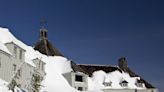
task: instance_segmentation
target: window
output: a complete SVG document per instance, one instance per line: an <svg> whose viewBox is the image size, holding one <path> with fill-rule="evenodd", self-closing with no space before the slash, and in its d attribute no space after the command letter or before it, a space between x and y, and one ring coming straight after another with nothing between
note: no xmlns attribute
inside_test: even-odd
<svg viewBox="0 0 164 92"><path fill-rule="evenodd" d="M18 76L21 76L22 74L22 70L20 68L18 71Z"/></svg>
<svg viewBox="0 0 164 92"><path fill-rule="evenodd" d="M128 83L121 83L119 84L123 87L127 87L128 85Z"/></svg>
<svg viewBox="0 0 164 92"><path fill-rule="evenodd" d="M47 39L47 32L45 32L45 36Z"/></svg>
<svg viewBox="0 0 164 92"><path fill-rule="evenodd" d="M103 82L103 85L106 86L111 86L112 82Z"/></svg>
<svg viewBox="0 0 164 92"><path fill-rule="evenodd" d="M17 56L17 48L18 47L14 46L14 54L16 58Z"/></svg>
<svg viewBox="0 0 164 92"><path fill-rule="evenodd" d="M83 87L78 87L78 89L76 90L83 91Z"/></svg>
<svg viewBox="0 0 164 92"><path fill-rule="evenodd" d="M82 82L83 82L83 76L81 75L75 75L75 81Z"/></svg>
<svg viewBox="0 0 164 92"><path fill-rule="evenodd" d="M41 31L41 37L44 37L44 33L45 32Z"/></svg>
<svg viewBox="0 0 164 92"><path fill-rule="evenodd" d="M138 87L143 87L143 84L141 83L136 83L134 84Z"/></svg>
<svg viewBox="0 0 164 92"><path fill-rule="evenodd" d="M16 64L13 64L13 71L16 71Z"/></svg>
<svg viewBox="0 0 164 92"><path fill-rule="evenodd" d="M120 82L120 85L123 87L127 87L128 86L128 82L126 80L122 80L124 81Z"/></svg>
<svg viewBox="0 0 164 92"><path fill-rule="evenodd" d="M19 59L22 59L22 50L20 50L19 57Z"/></svg>

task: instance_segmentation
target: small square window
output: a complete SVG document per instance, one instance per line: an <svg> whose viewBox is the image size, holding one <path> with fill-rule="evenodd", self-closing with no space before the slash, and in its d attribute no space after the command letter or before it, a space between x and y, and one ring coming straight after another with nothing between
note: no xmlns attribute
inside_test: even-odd
<svg viewBox="0 0 164 92"><path fill-rule="evenodd" d="M138 87L143 87L143 83L136 83L134 84Z"/></svg>
<svg viewBox="0 0 164 92"><path fill-rule="evenodd" d="M121 83L120 85L123 87L127 87L128 85L128 83Z"/></svg>
<svg viewBox="0 0 164 92"><path fill-rule="evenodd" d="M75 75L75 81L82 82L83 82L83 76L81 75Z"/></svg>
<svg viewBox="0 0 164 92"><path fill-rule="evenodd" d="M103 85L106 86L111 86L112 82L103 82Z"/></svg>
<svg viewBox="0 0 164 92"><path fill-rule="evenodd" d="M83 87L78 87L78 89L76 90L83 91Z"/></svg>

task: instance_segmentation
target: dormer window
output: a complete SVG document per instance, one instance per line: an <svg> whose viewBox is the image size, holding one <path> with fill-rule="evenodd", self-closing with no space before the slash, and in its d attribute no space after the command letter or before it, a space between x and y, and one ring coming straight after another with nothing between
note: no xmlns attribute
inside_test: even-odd
<svg viewBox="0 0 164 92"><path fill-rule="evenodd" d="M138 87L143 87L144 82L140 80L137 79L136 83L134 84Z"/></svg>
<svg viewBox="0 0 164 92"><path fill-rule="evenodd" d="M143 83L136 83L134 84L138 87L143 87Z"/></svg>
<svg viewBox="0 0 164 92"><path fill-rule="evenodd" d="M82 91L83 91L83 87L78 87L77 90Z"/></svg>
<svg viewBox="0 0 164 92"><path fill-rule="evenodd" d="M83 82L83 76L81 75L75 75L75 81L79 82Z"/></svg>
<svg viewBox="0 0 164 92"><path fill-rule="evenodd" d="M103 85L107 87L110 86L111 86L112 82L103 82Z"/></svg>
<svg viewBox="0 0 164 92"><path fill-rule="evenodd" d="M120 85L123 87L127 87L128 86L128 82L125 80L124 80L120 82Z"/></svg>

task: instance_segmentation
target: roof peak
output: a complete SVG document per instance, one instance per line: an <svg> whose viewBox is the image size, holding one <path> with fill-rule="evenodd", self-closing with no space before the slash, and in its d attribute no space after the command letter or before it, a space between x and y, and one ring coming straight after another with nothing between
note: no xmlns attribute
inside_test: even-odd
<svg viewBox="0 0 164 92"><path fill-rule="evenodd" d="M43 25L42 28L40 30L40 40L35 44L34 49L39 51L40 53L50 56L63 56L58 50L58 49L54 47L48 39L47 33L48 31L46 28L45 29Z"/></svg>

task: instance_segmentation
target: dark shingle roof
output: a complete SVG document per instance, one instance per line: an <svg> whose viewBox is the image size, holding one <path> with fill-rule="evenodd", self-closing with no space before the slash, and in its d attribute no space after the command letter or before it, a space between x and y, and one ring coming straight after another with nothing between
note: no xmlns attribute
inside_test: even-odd
<svg viewBox="0 0 164 92"><path fill-rule="evenodd" d="M93 72L96 71L101 70L107 73L118 70L118 71L122 72L120 68L119 70L119 68L115 66L105 65L94 65L90 64L92 65L87 64L89 65L85 64L87 65L81 64L76 64L73 62L71 62L71 65L74 71L77 72L77 71L82 72L89 75L90 76L92 76Z"/></svg>
<svg viewBox="0 0 164 92"><path fill-rule="evenodd" d="M141 81L145 84L146 88L156 88L154 86L149 83L140 76L135 73L129 68L127 68L126 70L127 74L128 72L130 76L133 77L140 77L141 78L140 81Z"/></svg>
<svg viewBox="0 0 164 92"><path fill-rule="evenodd" d="M53 46L47 39L42 39L36 43L34 47L34 49L39 51L40 53L50 56L63 56L58 50L58 49Z"/></svg>
<svg viewBox="0 0 164 92"><path fill-rule="evenodd" d="M71 62L71 65L74 71L77 72L82 72L89 75L89 76L93 76L92 75L94 71L102 70L107 73L112 72L117 70L121 72L122 74L122 71L126 72L132 77L140 77L141 78L140 81L141 82L145 84L146 88L156 88L149 83L143 79L143 78L136 74L131 70L129 69L131 68L126 67L123 71L120 67L108 65L91 65L87 64L89 65L85 64L86 65L82 64L77 64L73 62Z"/></svg>
<svg viewBox="0 0 164 92"><path fill-rule="evenodd" d="M124 80L122 81L120 82L122 83L129 83L125 80Z"/></svg>

